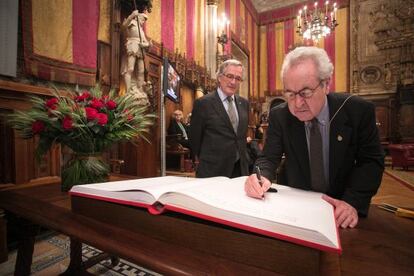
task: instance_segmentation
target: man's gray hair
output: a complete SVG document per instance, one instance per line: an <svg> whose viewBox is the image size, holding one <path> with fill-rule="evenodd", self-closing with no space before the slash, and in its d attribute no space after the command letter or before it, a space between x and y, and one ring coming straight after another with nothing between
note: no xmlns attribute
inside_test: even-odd
<svg viewBox="0 0 414 276"><path fill-rule="evenodd" d="M299 64L304 61L309 59L313 61L316 67L318 74L319 80L325 80L331 77L334 68L325 50L317 47L311 46L306 46L302 47L298 47L293 50L287 54L283 62L281 72L281 77L282 81L287 70Z"/></svg>
<svg viewBox="0 0 414 276"><path fill-rule="evenodd" d="M216 73L216 79L221 75L223 75L227 67L231 65L234 66L241 66L244 72L243 64L239 61L235 59L229 59L220 64L220 65Z"/></svg>

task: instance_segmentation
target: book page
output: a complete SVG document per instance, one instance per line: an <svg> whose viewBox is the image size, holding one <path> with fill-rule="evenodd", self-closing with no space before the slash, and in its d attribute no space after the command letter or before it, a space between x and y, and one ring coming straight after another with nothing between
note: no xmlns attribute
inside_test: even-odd
<svg viewBox="0 0 414 276"><path fill-rule="evenodd" d="M245 216L247 221L249 216L252 217L302 228L321 233L333 243L338 246L335 219L325 219L333 217L333 207L321 198L321 194L314 192L301 190L281 185L276 185L278 193L266 193L264 200L248 197L245 193L244 188L244 184L247 177L239 177L224 181L204 180L203 185L198 185L185 189L176 191L199 201L216 208ZM171 194L167 200L162 197L164 204L166 200L170 204L174 205L174 196ZM181 203L183 208L192 208L184 203ZM207 215L209 210L204 210Z"/></svg>
<svg viewBox="0 0 414 276"><path fill-rule="evenodd" d="M150 193L158 200L162 194L174 192L189 188L198 186L203 185L203 182L209 179L201 179L185 177L175 176L166 176L164 177L157 177L153 178L139 179L139 183L136 183L135 186ZM211 182L212 181L227 181L230 179L226 177L215 177L209 178Z"/></svg>
<svg viewBox="0 0 414 276"><path fill-rule="evenodd" d="M93 189L107 191L118 192L141 191L145 191L151 194L156 198L163 193L176 190L186 182L193 181L195 178L190 178L174 176L167 176L165 177L158 177L138 179L127 180L107 182L94 184L79 185L83 188Z"/></svg>
<svg viewBox="0 0 414 276"><path fill-rule="evenodd" d="M81 192L88 193L92 191L99 191L101 196L108 192L115 192L107 195L115 196L119 199L134 199L131 195L133 191L140 192L145 192L149 194L153 197L153 201L158 199L161 195L169 192L173 192L178 190L201 185L205 181L214 181L218 180L225 181L230 178L224 177L216 177L207 179L200 179L175 176L167 176L163 177L158 177L116 181L92 184L87 184L74 186L71 190L71 192ZM134 197L138 199L139 201L139 197Z"/></svg>

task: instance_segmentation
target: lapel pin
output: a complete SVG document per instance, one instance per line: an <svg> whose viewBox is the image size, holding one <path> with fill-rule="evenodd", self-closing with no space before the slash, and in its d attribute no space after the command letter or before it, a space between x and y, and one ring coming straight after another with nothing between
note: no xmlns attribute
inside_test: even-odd
<svg viewBox="0 0 414 276"><path fill-rule="evenodd" d="M339 136L338 134L337 139L340 143L343 139L344 138L340 135Z"/></svg>

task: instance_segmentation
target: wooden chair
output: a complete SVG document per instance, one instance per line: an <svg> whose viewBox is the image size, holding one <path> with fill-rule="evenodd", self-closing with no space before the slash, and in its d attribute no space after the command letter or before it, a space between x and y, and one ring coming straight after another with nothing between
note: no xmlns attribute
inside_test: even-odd
<svg viewBox="0 0 414 276"><path fill-rule="evenodd" d="M414 144L391 144L387 146L392 159L392 168L394 168L394 166L399 166L406 170L408 170L409 165L410 166L414 166Z"/></svg>
<svg viewBox="0 0 414 276"><path fill-rule="evenodd" d="M190 149L182 146L179 142L181 138L180 134L176 135L167 135L166 138L166 152L167 156L170 155L176 156L178 155L180 159L180 170L181 172L185 172L185 160L190 158Z"/></svg>

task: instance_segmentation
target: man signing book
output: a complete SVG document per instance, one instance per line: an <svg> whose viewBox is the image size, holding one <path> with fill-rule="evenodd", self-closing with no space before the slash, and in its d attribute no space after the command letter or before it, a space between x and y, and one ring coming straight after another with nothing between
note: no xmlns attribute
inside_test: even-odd
<svg viewBox="0 0 414 276"><path fill-rule="evenodd" d="M375 106L359 97L343 93L329 93L329 85L333 71L333 66L325 50L315 47L298 47L286 55L281 71L284 88L284 95L287 102L272 109L270 113L267 136L262 156L256 162L262 173L260 184L256 174L250 175L245 184L245 190L248 196L261 198L269 188L284 154L286 163L282 170L280 184L323 193L322 198L334 206L336 223L343 228L353 228L358 224L358 216L367 216L371 198L376 193L381 181L384 168L384 154L380 144L375 115Z"/></svg>

